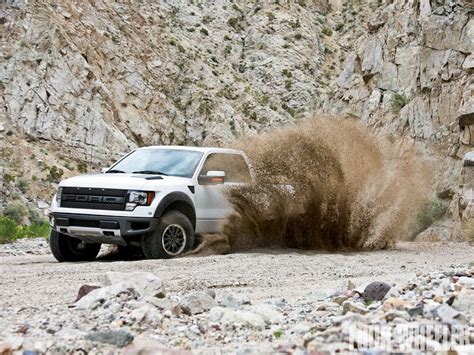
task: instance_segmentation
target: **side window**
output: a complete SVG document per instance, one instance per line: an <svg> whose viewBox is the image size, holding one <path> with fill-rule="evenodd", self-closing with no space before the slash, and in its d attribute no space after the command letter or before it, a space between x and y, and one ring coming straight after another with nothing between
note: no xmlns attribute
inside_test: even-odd
<svg viewBox="0 0 474 355"><path fill-rule="evenodd" d="M225 182L244 183L251 183L251 176L249 171L248 166L244 158L239 154L234 154L212 153L207 157L200 174L203 175L207 174L208 171L216 170L225 172Z"/></svg>

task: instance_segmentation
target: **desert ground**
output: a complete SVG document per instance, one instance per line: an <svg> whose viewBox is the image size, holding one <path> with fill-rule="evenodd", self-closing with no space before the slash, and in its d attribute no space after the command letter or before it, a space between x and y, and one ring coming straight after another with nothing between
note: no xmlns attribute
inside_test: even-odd
<svg viewBox="0 0 474 355"><path fill-rule="evenodd" d="M404 242L389 250L353 253L335 253L274 249L262 249L241 253L200 257L191 256L169 260L151 260L123 261L111 258L88 263L59 263L49 254L46 241L38 238L0 246L0 312L1 316L0 337L4 345L14 351L27 350L41 352L83 351L97 353L121 351L128 353L139 353L142 347L152 346L163 351L175 350L214 351L275 351L287 348L304 352L312 345L323 349L308 335L312 326L348 312L330 308L338 306L333 297L344 295L350 300L355 291L374 281L386 282L400 293L392 296L413 303L406 297L402 287L414 279L431 275L416 284L429 283L420 292L420 297L432 300L438 293L433 291L434 296L425 294L426 289L439 287L439 283L430 283L434 277L448 277L472 268L474 257L474 246L464 243L426 243ZM105 274L111 272L125 273L146 272L155 275L163 285L169 305L154 305L154 318L130 316L134 310L143 306L140 296L111 295L111 299L79 309L73 305L81 285L100 285ZM121 330L133 335L134 340L97 340L87 335L93 332ZM184 311L183 298L191 294L213 296L196 302L204 309ZM220 318L212 307L221 310L232 309L234 318ZM260 318L252 318L252 314L260 315L265 323L259 324ZM264 304L272 308L263 312L259 307ZM448 298L449 288L440 296ZM473 321L467 314L467 325ZM368 305L369 315L375 312ZM151 310L145 307L145 313L151 314ZM207 301L213 301L206 309ZM242 312L241 318L234 312Z"/></svg>

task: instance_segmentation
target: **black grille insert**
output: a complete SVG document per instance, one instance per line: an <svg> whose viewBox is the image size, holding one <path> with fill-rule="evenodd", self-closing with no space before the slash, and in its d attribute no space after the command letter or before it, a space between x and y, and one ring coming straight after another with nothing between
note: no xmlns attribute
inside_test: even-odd
<svg viewBox="0 0 474 355"><path fill-rule="evenodd" d="M63 187L61 199L61 207L85 209L116 210L124 210L126 201L127 190L120 189L100 188L69 187L68 187Z"/></svg>
<svg viewBox="0 0 474 355"><path fill-rule="evenodd" d="M88 227L95 228L99 228L100 226L100 221L96 220L90 220L74 219L70 218L72 219L69 219L69 226Z"/></svg>

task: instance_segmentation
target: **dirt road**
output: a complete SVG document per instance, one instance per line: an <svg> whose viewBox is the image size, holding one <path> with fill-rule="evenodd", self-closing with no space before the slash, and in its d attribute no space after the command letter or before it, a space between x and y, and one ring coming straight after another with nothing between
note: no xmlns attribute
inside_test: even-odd
<svg viewBox="0 0 474 355"><path fill-rule="evenodd" d="M336 351L348 346L338 324L345 318L348 323L354 320L352 313L345 314L347 305L353 313L361 311L366 322L387 322L384 317L402 317L417 322L433 318L432 314L440 307L450 307L442 301L452 299L450 282L456 282L450 276L472 267L474 260L474 247L464 243L400 243L394 250L354 253L330 253L267 249L235 254L200 257L192 256L171 260L151 260L133 261L105 260L88 263L57 263L47 251L47 243L38 241L22 241L19 246L0 245L0 348L6 346L19 352L29 350L41 353L68 353L82 351L90 353L118 353L137 354L144 342L153 341L152 353L163 353L156 349L186 349L195 352L231 352L241 351L258 352L272 352L284 349L291 343L292 348ZM135 271L150 272L162 279L166 289L166 298L158 301L138 297L128 288L107 296L98 303L83 309L71 306L81 285L100 285L99 279L111 270L128 274ZM406 300L407 312L391 311L379 302L364 305L355 293L346 291L348 280L359 288L373 281L381 281L392 285L395 293ZM469 291L453 305L465 311L461 319L456 310L450 308L457 320L449 318L441 321L474 323L469 312L474 301L474 291ZM421 296L426 307L424 315L411 317L407 309L416 305ZM199 308L204 303L204 309L182 314L187 301ZM403 285L415 278L415 289L403 295ZM470 276L463 279L466 284L474 282ZM464 271L459 275L474 275L472 271ZM432 301L436 294L439 301Z"/></svg>
<svg viewBox="0 0 474 355"><path fill-rule="evenodd" d="M246 253L200 257L188 257L170 260L114 261L99 261L91 263L57 263L51 255L29 256L12 256L0 257L0 294L0 310L10 307L25 307L37 305L57 305L66 304L74 300L81 285L98 283L98 276L108 271L130 272L135 271L145 271L152 272L162 278L168 290L174 292L207 288L230 289L234 292L243 293L250 299L260 299L272 297L282 297L295 300L316 293L323 293L342 286L344 281L350 280L357 286L377 279L389 283L405 281L414 276L418 272L429 272L444 269L464 267L474 261L474 247L464 243L400 243L394 250L354 253L335 253L305 252L294 250L257 250Z"/></svg>

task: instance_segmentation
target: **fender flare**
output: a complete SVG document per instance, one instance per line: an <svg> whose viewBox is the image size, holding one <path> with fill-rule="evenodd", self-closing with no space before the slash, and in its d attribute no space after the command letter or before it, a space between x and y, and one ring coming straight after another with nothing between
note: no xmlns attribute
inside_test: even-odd
<svg viewBox="0 0 474 355"><path fill-rule="evenodd" d="M188 207L188 208L191 213L186 213L187 217L190 218L192 225L196 228L196 215L194 203L188 195L182 192L172 192L165 196L159 203L156 209L154 214L154 218L160 218L170 205L177 202L183 204Z"/></svg>

